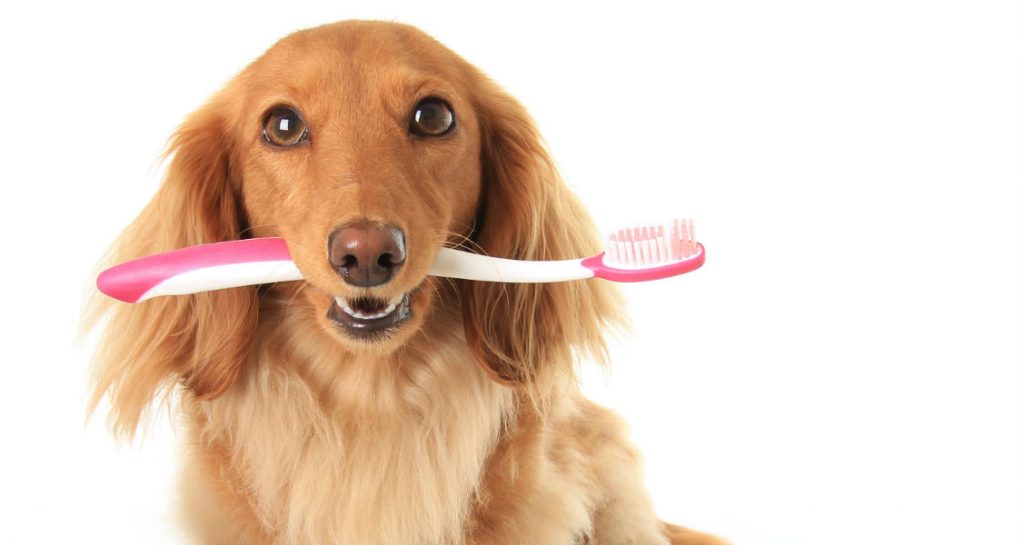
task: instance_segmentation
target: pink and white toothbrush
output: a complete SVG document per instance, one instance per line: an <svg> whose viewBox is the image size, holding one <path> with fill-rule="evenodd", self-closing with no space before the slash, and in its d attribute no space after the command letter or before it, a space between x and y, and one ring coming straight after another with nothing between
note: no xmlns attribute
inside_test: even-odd
<svg viewBox="0 0 1024 545"><path fill-rule="evenodd" d="M539 283L598 278L619 282L635 282L659 279L690 272L702 266L705 260L704 247L694 239L692 220L678 219L667 223L633 227L619 230L607 238L605 252L589 258L554 261L522 261L487 256L441 247L428 274L468 280L516 283ZM99 291L121 301L133 303L160 296L179 295L250 285L300 280L304 277L290 257L284 238L258 238L199 245L134 259L103 271L96 280Z"/></svg>

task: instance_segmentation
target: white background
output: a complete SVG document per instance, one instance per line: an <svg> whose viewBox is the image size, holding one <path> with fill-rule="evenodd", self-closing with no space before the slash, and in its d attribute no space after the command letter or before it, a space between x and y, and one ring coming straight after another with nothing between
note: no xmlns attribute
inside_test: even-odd
<svg viewBox="0 0 1024 545"><path fill-rule="evenodd" d="M676 279L628 288L636 332L616 342L612 371L587 371L585 387L592 396L624 413L647 460L650 491L663 518L728 536L738 544L1007 544L1017 536L1020 488L1019 255L1018 13L1013 2L872 0L853 2L724 0L712 2L554 5L342 2L217 5L212 2L114 6L89 2L0 8L0 180L0 219L5 246L0 363L0 543L181 543L172 518L177 439L167 419L159 419L140 445L115 445L99 419L83 420L88 346L74 343L79 311L100 255L153 192L161 174L155 160L176 123L279 37L300 28L346 18L394 19L419 25L492 75L532 110L564 174L604 228L641 217L694 216L710 257L702 271Z"/></svg>

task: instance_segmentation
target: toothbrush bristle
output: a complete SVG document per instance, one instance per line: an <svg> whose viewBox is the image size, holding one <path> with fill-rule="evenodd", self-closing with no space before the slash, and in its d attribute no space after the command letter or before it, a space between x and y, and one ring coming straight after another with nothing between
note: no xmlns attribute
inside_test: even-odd
<svg viewBox="0 0 1024 545"><path fill-rule="evenodd" d="M687 259L697 254L699 250L694 234L693 221L688 219L676 219L663 224L652 224L620 229L608 237L605 252L605 261L608 265L626 268L643 268L663 265Z"/></svg>

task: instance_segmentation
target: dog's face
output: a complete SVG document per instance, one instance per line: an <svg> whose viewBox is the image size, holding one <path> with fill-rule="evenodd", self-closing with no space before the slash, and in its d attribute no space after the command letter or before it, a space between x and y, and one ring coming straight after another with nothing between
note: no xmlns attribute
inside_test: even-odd
<svg viewBox="0 0 1024 545"><path fill-rule="evenodd" d="M329 333L350 349L388 350L401 344L421 325L436 291L423 285L438 248L471 233L481 191L481 140L465 64L430 38L407 27L349 23L345 28L323 27L284 39L246 70L236 83L237 122L232 124L237 165L233 165L247 221L254 236L282 236L287 242L294 259L308 281L301 297Z"/></svg>
<svg viewBox="0 0 1024 545"><path fill-rule="evenodd" d="M440 247L462 245L493 256L532 261L592 256L600 247L588 216L558 176L524 107L472 66L422 32L401 24L355 21L301 31L280 41L185 121L173 137L167 179L147 207L121 237L112 258L117 261L191 245L257 236L282 236L308 282L265 289L246 287L150 301L135 308L115 309L109 328L125 333L109 343L109 359L125 366L110 366L97 392L131 382L114 404L129 430L151 394L172 375L201 399L216 397L231 387L251 357L254 336L261 325L295 338L290 328L319 329L324 341L349 353L385 357L420 334L428 320L445 321L437 331L446 336L462 327L467 347L491 378L510 384L534 383L543 368L570 370L574 353L603 353L602 326L616 319L614 296L603 283L585 282L538 285L441 281L426 275ZM267 297L292 320L259 312ZM453 312L433 312L442 303Z"/></svg>

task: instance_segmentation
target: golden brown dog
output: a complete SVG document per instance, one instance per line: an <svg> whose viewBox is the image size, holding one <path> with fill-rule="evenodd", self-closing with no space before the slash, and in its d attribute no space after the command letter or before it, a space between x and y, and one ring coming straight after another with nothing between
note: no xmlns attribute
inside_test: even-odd
<svg viewBox="0 0 1024 545"><path fill-rule="evenodd" d="M644 489L637 454L627 443L620 420L581 397L572 372L576 357L604 358L603 329L619 322L617 296L603 280L537 285L459 282L425 276L438 248L448 245L515 259L565 259L595 254L600 245L587 214L560 180L524 108L469 64L415 28L389 23L345 22L292 34L271 48L185 122L173 137L168 177L154 198L121 237L111 258L115 261L196 244L255 236L283 236L307 281L157 299L135 306L102 302L94 316L108 318L97 361L94 404L109 396L115 430L131 436L154 400L178 391L188 439L182 487L183 519L196 542L207 544L348 544L528 545L711 544L715 538L658 522Z"/></svg>

